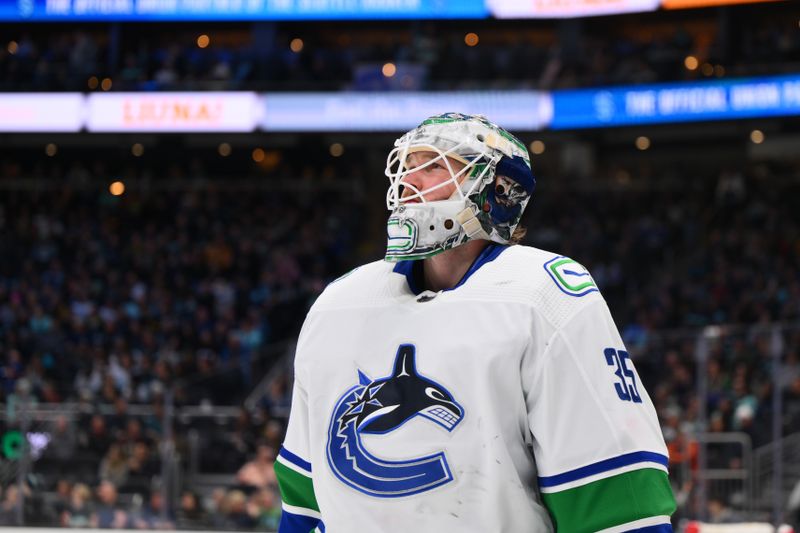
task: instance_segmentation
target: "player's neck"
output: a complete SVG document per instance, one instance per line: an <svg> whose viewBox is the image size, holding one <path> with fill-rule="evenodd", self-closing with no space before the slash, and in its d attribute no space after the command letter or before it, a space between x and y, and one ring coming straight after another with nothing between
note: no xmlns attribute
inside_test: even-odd
<svg viewBox="0 0 800 533"><path fill-rule="evenodd" d="M486 240L474 240L424 260L423 266L425 289L435 292L453 288L461 280L475 260L490 242Z"/></svg>

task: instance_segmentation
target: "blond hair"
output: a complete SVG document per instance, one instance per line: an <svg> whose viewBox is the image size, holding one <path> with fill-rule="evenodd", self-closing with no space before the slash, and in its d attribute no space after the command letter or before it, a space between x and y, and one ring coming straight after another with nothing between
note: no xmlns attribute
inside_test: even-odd
<svg viewBox="0 0 800 533"><path fill-rule="evenodd" d="M525 237L528 231L526 227L520 224L521 225L517 225L508 241L510 245L520 244Z"/></svg>

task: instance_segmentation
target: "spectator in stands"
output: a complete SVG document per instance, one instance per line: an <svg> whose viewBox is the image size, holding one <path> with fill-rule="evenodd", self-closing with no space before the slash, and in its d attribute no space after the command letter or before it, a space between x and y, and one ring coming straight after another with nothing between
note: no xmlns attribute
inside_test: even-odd
<svg viewBox="0 0 800 533"><path fill-rule="evenodd" d="M152 446L152 441L143 433L142 424L137 418L130 417L125 422L125 429L119 433L118 440L128 449L130 449L138 443L143 443L149 446Z"/></svg>
<svg viewBox="0 0 800 533"><path fill-rule="evenodd" d="M689 435L679 428L672 439L668 440L667 443L669 454L669 464L670 472L674 474L680 469L686 469L694 472L697 468L698 443L696 439Z"/></svg>
<svg viewBox="0 0 800 533"><path fill-rule="evenodd" d="M291 399L291 391L289 386L285 379L285 376L279 376L271 383L262 399L262 405L271 413L275 413L285 417L288 410Z"/></svg>
<svg viewBox="0 0 800 533"><path fill-rule="evenodd" d="M264 426L262 434L263 434L263 440L266 444L274 449L278 449L282 443L285 429L283 423L276 419L270 419ZM285 413L283 416L286 417Z"/></svg>
<svg viewBox="0 0 800 533"><path fill-rule="evenodd" d="M21 410L35 409L38 403L38 399L35 395L35 391L32 390L32 385L30 381L27 377L21 377L15 381L14 388L14 392L7 397L6 406L6 416L8 421L13 422L19 420Z"/></svg>
<svg viewBox="0 0 800 533"><path fill-rule="evenodd" d="M218 487L213 490L209 499L209 503L208 507L211 524L214 529L225 529L226 513L225 515L227 491L223 487Z"/></svg>
<svg viewBox="0 0 800 533"><path fill-rule="evenodd" d="M10 485L5 488L2 501L0 504L0 525L7 526L19 526L23 525L19 520L18 507L20 503L19 492L16 485Z"/></svg>
<svg viewBox="0 0 800 533"><path fill-rule="evenodd" d="M786 432L789 434L800 431L800 376L794 378L784 394L783 403L786 416L787 424Z"/></svg>
<svg viewBox="0 0 800 533"><path fill-rule="evenodd" d="M144 70L140 66L137 56L133 53L128 53L125 57L122 70L120 71L119 82L124 89L131 90L135 90L146 79Z"/></svg>
<svg viewBox="0 0 800 533"><path fill-rule="evenodd" d="M725 504L720 497L711 497L707 504L708 522L715 524L742 522L742 517Z"/></svg>
<svg viewBox="0 0 800 533"><path fill-rule="evenodd" d="M55 487L55 499L52 506L52 514L49 524L57 524L61 523L61 516L69 509L71 494L72 484L67 478L61 478L57 480Z"/></svg>
<svg viewBox="0 0 800 533"><path fill-rule="evenodd" d="M258 489L274 489L277 485L277 480L275 476L273 465L275 460L275 449L265 444L258 444L255 457L243 465L237 473L237 481L242 485Z"/></svg>
<svg viewBox="0 0 800 533"><path fill-rule="evenodd" d="M80 528L85 528L91 526L93 509L91 499L91 492L88 486L83 483L76 483L72 488L70 497L69 506L62 516L62 526Z"/></svg>
<svg viewBox="0 0 800 533"><path fill-rule="evenodd" d="M157 489L150 491L148 502L145 506L137 527L151 529L165 529L169 530L175 528L175 521L173 513L170 509L165 509L162 491Z"/></svg>
<svg viewBox="0 0 800 533"><path fill-rule="evenodd" d="M24 367L21 354L19 350L13 348L8 350L4 364L0 369L0 383L2 386L2 397L4 400L13 393L16 387L16 381L23 375Z"/></svg>
<svg viewBox="0 0 800 533"><path fill-rule="evenodd" d="M102 481L97 489L97 495L98 503L95 509L94 516L92 522L94 527L120 529L126 527L128 520L127 515L117 504L118 495L115 485L109 481Z"/></svg>
<svg viewBox="0 0 800 533"><path fill-rule="evenodd" d="M51 439L45 453L49 457L63 461L67 461L74 457L78 447L78 433L71 420L64 415L59 415L52 424L51 435Z"/></svg>
<svg viewBox="0 0 800 533"><path fill-rule="evenodd" d="M738 447L728 446L716 446L707 452L706 462L707 468L718 469L733 468L733 461L739 457L741 451ZM726 432L726 428L724 424L724 418L719 412L715 412L710 415L709 424L709 433L722 433Z"/></svg>
<svg viewBox="0 0 800 533"><path fill-rule="evenodd" d="M103 457L108 449L112 441L112 437L108 432L105 419L101 414L93 414L90 419L88 432L82 437L82 447L98 457Z"/></svg>
<svg viewBox="0 0 800 533"><path fill-rule="evenodd" d="M71 85L74 87L80 87L93 73L97 71L97 64L98 48L95 39L91 36L82 32L76 32L74 38L70 51L69 58L69 71L71 79Z"/></svg>
<svg viewBox="0 0 800 533"><path fill-rule="evenodd" d="M176 523L178 529L185 529L196 530L205 528L207 524L207 517L205 512L199 502L197 495L193 491L187 490L182 493L180 501L180 505L177 516Z"/></svg>
<svg viewBox="0 0 800 533"><path fill-rule="evenodd" d="M146 415L142 421L142 426L144 435L149 442L155 442L160 439L163 433L163 429L162 425L164 418L164 414L163 399L158 396L153 399L151 404L152 410L152 414Z"/></svg>
<svg viewBox="0 0 800 533"><path fill-rule="evenodd" d="M133 445L132 450L127 462L128 470L128 480L127 487L139 490L143 487L149 486L151 480L153 476L158 474L159 470L157 462L152 456L151 450L145 442L138 442Z"/></svg>
<svg viewBox="0 0 800 533"><path fill-rule="evenodd" d="M126 399L122 396L118 396L112 378L109 374L104 374L104 388L108 388L111 392L103 403L113 403L114 407L114 413L106 419L110 433L118 439L121 435L124 438L126 427L129 423L130 418L128 412L129 405Z"/></svg>
<svg viewBox="0 0 800 533"><path fill-rule="evenodd" d="M241 490L230 490L226 496L224 503L224 511L227 528L238 530L248 530L253 528L257 524L256 517L250 513L254 513L254 509L248 506L248 501L246 495Z"/></svg>
<svg viewBox="0 0 800 533"><path fill-rule="evenodd" d="M124 486L128 478L129 471L128 462L122 447L119 443L114 443L109 446L108 451L101 461L98 474L100 479L109 482L115 487Z"/></svg>
<svg viewBox="0 0 800 533"><path fill-rule="evenodd" d="M277 530L280 522L281 513L280 500L276 495L274 489L261 489L251 494L248 506L255 521L255 528L265 530Z"/></svg>
<svg viewBox="0 0 800 533"><path fill-rule="evenodd" d="M161 65L155 73L153 79L155 83L155 88L166 89L171 89L179 79L179 75L175 67L175 60L172 56L163 61Z"/></svg>
<svg viewBox="0 0 800 533"><path fill-rule="evenodd" d="M253 427L251 415L245 408L240 409L231 429L226 436L227 443L231 450L236 456L236 463L241 464L247 457L255 447L255 436L253 433Z"/></svg>

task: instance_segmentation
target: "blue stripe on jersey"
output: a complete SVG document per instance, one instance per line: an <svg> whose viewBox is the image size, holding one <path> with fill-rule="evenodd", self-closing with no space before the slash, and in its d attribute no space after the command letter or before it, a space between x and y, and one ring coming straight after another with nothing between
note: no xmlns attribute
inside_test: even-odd
<svg viewBox="0 0 800 533"><path fill-rule="evenodd" d="M618 468L644 462L654 462L662 465L668 467L668 458L664 455L652 452L643 452L634 452L615 457L560 474L552 476L541 476L538 478L540 487L552 487Z"/></svg>
<svg viewBox="0 0 800 533"><path fill-rule="evenodd" d="M321 533L325 533L325 526L323 522L321 521L320 521L317 526L317 527Z"/></svg>
<svg viewBox="0 0 800 533"><path fill-rule="evenodd" d="M632 530L628 530L623 533L673 533L673 527L669 524L660 524L658 525L648 526Z"/></svg>
<svg viewBox="0 0 800 533"><path fill-rule="evenodd" d="M485 264L496 259L508 246L495 243L489 243L474 261L468 270L457 284L450 289L445 289L445 291L453 290L461 286L478 270ZM418 264L419 260L406 260L397 262L393 269L393 273L398 273L406 277L409 288L415 295L419 295L422 291L417 282L418 275L414 270L414 266Z"/></svg>
<svg viewBox="0 0 800 533"><path fill-rule="evenodd" d="M322 522L316 518L291 513L285 510L282 510L281 518L278 529L278 533L309 533L317 527L322 525Z"/></svg>
<svg viewBox="0 0 800 533"><path fill-rule="evenodd" d="M393 273L398 273L406 277L407 283L409 288L413 294L418 295L423 291L417 286L414 273L414 268L415 260L406 260L397 262L393 269Z"/></svg>
<svg viewBox="0 0 800 533"><path fill-rule="evenodd" d="M463 285L467 280L470 277L485 264L492 261L498 257L502 252L508 248L508 246L496 244L497 243L490 243L475 260L469 269L458 283L452 288L455 289Z"/></svg>
<svg viewBox="0 0 800 533"><path fill-rule="evenodd" d="M304 460L295 454L289 451L284 447L282 446L279 452L279 455L288 461L310 472L312 472L311 463Z"/></svg>

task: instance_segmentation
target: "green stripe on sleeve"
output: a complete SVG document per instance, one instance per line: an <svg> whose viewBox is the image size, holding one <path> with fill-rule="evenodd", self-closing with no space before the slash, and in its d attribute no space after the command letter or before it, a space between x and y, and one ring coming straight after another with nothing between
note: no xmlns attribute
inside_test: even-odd
<svg viewBox="0 0 800 533"><path fill-rule="evenodd" d="M282 499L287 504L312 510L319 511L319 507L314 492L312 479L284 465L279 461L274 462L274 468L278 481Z"/></svg>
<svg viewBox="0 0 800 533"><path fill-rule="evenodd" d="M670 515L677 509L669 481L666 473L658 469L646 468L620 474L556 493L543 493L542 497L555 522L558 533L589 533L649 517Z"/></svg>

